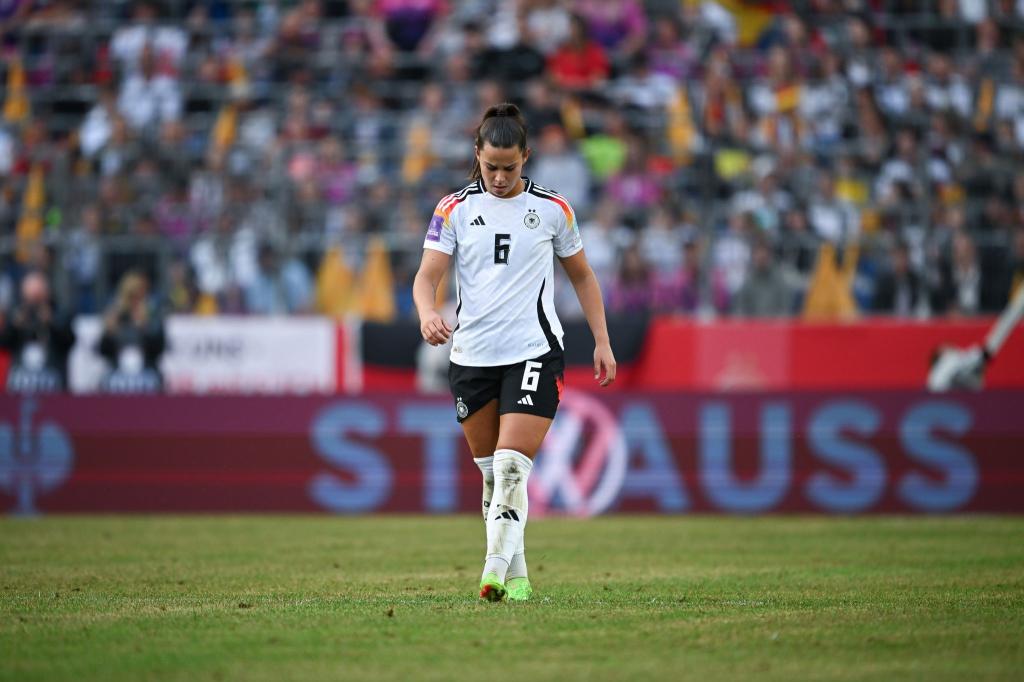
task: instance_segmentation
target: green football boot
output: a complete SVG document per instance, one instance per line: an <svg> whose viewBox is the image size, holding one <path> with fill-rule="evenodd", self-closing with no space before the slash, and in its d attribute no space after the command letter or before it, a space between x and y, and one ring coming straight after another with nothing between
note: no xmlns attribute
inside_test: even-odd
<svg viewBox="0 0 1024 682"><path fill-rule="evenodd" d="M508 578L507 585L507 597L509 601L525 602L531 598L533 591L528 577Z"/></svg>
<svg viewBox="0 0 1024 682"><path fill-rule="evenodd" d="M479 595L481 599L492 602L500 602L506 595L506 588L495 573L488 573L481 579Z"/></svg>

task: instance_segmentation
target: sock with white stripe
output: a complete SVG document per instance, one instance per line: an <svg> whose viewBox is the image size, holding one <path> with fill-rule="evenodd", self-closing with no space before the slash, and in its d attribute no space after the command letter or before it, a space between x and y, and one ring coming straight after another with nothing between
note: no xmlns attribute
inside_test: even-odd
<svg viewBox="0 0 1024 682"><path fill-rule="evenodd" d="M523 454L513 450L504 449L496 451L493 460L494 488L487 520L487 553L483 574L495 573L503 583L508 573L513 557L521 547L528 515L527 483L533 462Z"/></svg>

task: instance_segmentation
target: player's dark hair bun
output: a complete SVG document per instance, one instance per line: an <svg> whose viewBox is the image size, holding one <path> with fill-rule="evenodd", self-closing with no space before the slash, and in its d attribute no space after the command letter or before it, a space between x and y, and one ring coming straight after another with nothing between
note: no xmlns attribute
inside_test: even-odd
<svg viewBox="0 0 1024 682"><path fill-rule="evenodd" d="M524 153L527 148L527 125L519 107L513 103L506 102L489 107L485 112L475 137L475 144L478 149L482 149L486 143L496 148L506 148L517 147ZM479 164L476 164L471 175L474 180L480 177Z"/></svg>
<svg viewBox="0 0 1024 682"><path fill-rule="evenodd" d="M521 111L517 105L513 103L506 102L500 104L494 105L487 109L484 115L483 120L496 117L507 117L515 119L525 127L525 121L522 115Z"/></svg>

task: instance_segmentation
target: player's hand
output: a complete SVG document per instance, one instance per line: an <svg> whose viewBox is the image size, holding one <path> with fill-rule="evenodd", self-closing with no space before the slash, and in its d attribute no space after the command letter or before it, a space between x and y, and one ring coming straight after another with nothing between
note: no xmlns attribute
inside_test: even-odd
<svg viewBox="0 0 1024 682"><path fill-rule="evenodd" d="M607 386L614 382L616 375L616 362L609 344L598 344L595 349L594 356L594 368L595 372L594 377L599 383L603 387Z"/></svg>
<svg viewBox="0 0 1024 682"><path fill-rule="evenodd" d="M421 319L421 334L424 340L431 345L437 346L446 343L452 332L451 328L441 315L435 311L431 311Z"/></svg>

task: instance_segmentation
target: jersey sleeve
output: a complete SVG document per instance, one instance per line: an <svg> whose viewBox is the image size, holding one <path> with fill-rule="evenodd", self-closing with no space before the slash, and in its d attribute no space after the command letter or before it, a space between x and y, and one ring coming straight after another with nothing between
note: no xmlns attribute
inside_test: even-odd
<svg viewBox="0 0 1024 682"><path fill-rule="evenodd" d="M456 244L456 234L454 225L452 221L457 203L453 195L448 195L439 202L431 218L423 245L425 249L433 249L450 255L454 252Z"/></svg>
<svg viewBox="0 0 1024 682"><path fill-rule="evenodd" d="M583 249L583 244L574 212L568 202L559 200L560 211L556 223L556 232L553 240L555 255L564 258L574 255Z"/></svg>

